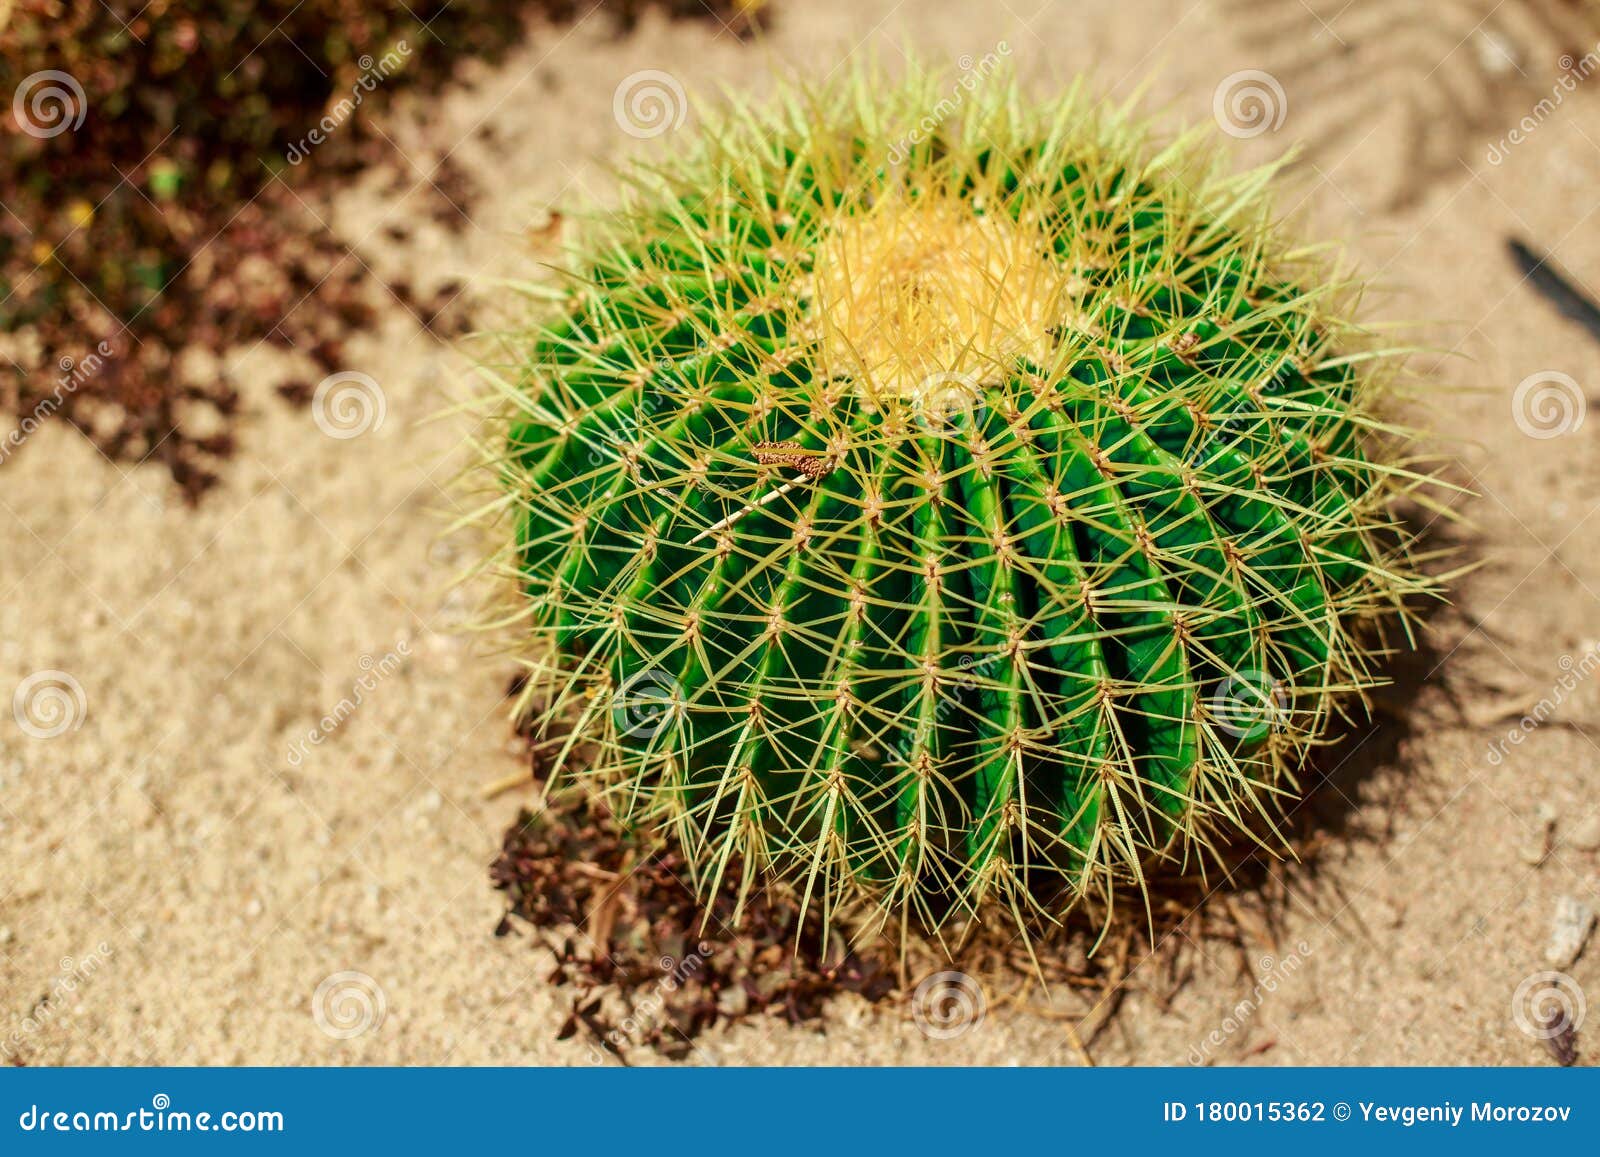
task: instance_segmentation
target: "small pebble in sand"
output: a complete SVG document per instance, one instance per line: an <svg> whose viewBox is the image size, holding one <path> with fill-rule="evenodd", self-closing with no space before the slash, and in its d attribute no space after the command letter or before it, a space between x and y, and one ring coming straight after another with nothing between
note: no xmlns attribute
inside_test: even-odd
<svg viewBox="0 0 1600 1157"><path fill-rule="evenodd" d="M1372 922L1378 927L1398 928L1405 922L1406 906L1398 901L1383 897L1374 897L1368 909Z"/></svg>
<svg viewBox="0 0 1600 1157"><path fill-rule="evenodd" d="M1573 896L1563 896L1557 902L1551 937L1546 952L1546 960L1553 968L1566 969L1576 961L1583 951L1596 923L1596 913L1590 906Z"/></svg>
<svg viewBox="0 0 1600 1157"><path fill-rule="evenodd" d="M1565 838L1563 842L1574 849L1586 852L1600 851L1600 811L1582 820Z"/></svg>
<svg viewBox="0 0 1600 1157"><path fill-rule="evenodd" d="M729 1017L736 1017L743 1016L749 1008L749 996L743 987L735 986L723 990L717 997L717 1005L720 1012Z"/></svg>
<svg viewBox="0 0 1600 1157"><path fill-rule="evenodd" d="M1475 54L1481 67L1492 76L1503 77L1522 72L1521 60L1522 54L1517 44L1497 32L1480 29L1473 38Z"/></svg>
<svg viewBox="0 0 1600 1157"><path fill-rule="evenodd" d="M1558 818L1558 814L1555 808L1546 802L1538 807L1537 820L1538 827L1535 835L1519 851L1519 857L1527 864L1537 867L1542 865L1549 856L1553 846L1555 829Z"/></svg>

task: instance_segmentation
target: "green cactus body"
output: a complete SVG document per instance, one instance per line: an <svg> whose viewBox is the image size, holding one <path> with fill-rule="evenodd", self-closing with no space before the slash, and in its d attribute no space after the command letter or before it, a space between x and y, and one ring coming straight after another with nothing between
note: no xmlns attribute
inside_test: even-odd
<svg viewBox="0 0 1600 1157"><path fill-rule="evenodd" d="M671 828L708 889L736 862L827 900L868 894L891 910L980 911L986 896L1039 898L1053 916L1084 891L1142 879L1152 858L1183 859L1277 815L1307 746L1327 734L1341 695L1371 682L1359 622L1381 619L1417 588L1388 509L1411 475L1388 461L1369 405L1378 383L1317 263L1288 249L1268 222L1260 174L1219 177L1190 142L1147 148L1141 131L1072 97L1032 110L1000 79L912 148L893 143L940 98L937 80L890 85L865 76L836 91L790 98L768 113L734 112L683 158L635 177L623 206L586 228L558 302L490 373L501 387L496 465L516 527L514 563L534 696L549 720L578 718L557 759L623 816Z"/></svg>

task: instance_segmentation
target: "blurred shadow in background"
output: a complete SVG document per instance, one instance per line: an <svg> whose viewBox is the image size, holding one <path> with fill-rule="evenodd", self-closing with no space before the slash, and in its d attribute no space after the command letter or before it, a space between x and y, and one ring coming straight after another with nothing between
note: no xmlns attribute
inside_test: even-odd
<svg viewBox="0 0 1600 1157"><path fill-rule="evenodd" d="M1306 142L1308 163L1330 172L1388 124L1400 131L1403 160L1391 207L1408 207L1436 181L1458 178L1485 161L1498 164L1483 142L1501 140L1530 116L1543 120L1565 96L1600 69L1600 4L1593 0L1219 0L1242 43L1260 55L1260 68L1282 84L1297 115L1296 136Z"/></svg>

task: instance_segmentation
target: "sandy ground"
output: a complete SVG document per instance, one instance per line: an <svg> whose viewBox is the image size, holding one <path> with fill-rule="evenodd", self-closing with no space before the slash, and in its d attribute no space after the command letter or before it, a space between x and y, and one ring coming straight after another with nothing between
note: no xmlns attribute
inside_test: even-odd
<svg viewBox="0 0 1600 1157"><path fill-rule="evenodd" d="M446 586L467 544L439 533L462 428L431 417L461 389L466 363L394 301L375 328L348 343L348 367L379 382L387 408L380 428L339 440L271 393L289 369L261 349L189 368L234 375L252 412L226 485L196 512L182 507L159 469L119 470L59 425L42 430L0 473L0 691L47 670L68 673L83 693L73 729L40 739L0 718L0 1054L28 1063L586 1063L585 1048L553 1039L563 1011L526 939L490 935L503 909L484 872L520 799L483 800L480 787L517 770L502 700L506 667L477 657L458 631L467 603ZM1521 286L1502 249L1511 233L1557 251L1574 275L1600 283L1598 93L1577 92L1499 167L1484 162L1485 139L1403 211L1386 207L1407 146L1398 116L1373 118L1296 173L1312 229L1342 240L1377 283L1375 317L1442 319L1425 337L1464 356L1418 362L1440 398L1440 435L1479 494L1465 540L1484 562L1434 628L1443 669L1427 670L1405 734L1379 733L1339 785L1359 831L1299 893L1278 940L1240 954L1202 945L1198 975L1165 1010L1138 983L1094 1051L1098 1063L1184 1063L1193 1057L1253 1063L1551 1063L1512 1016L1518 984L1540 969L1562 898L1600 905L1594 787L1600 753L1584 725L1600 708L1594 686L1561 691L1562 664L1600 639L1594 429L1531 439L1511 419L1513 387L1545 370L1600 384L1600 350ZM625 75L664 69L697 94L724 82L760 89L782 62L818 73L874 48L891 62L905 43L936 63L1007 48L1020 73L1044 93L1089 69L1102 89L1125 96L1155 68L1147 102L1191 123L1209 120L1219 80L1263 63L1217 6L1166 0L985 6L955 0L789 0L765 45L745 47L704 27L648 22L636 37L615 43L595 25L540 30L498 69L475 68L446 96L393 110L382 124L396 144L392 165L314 206L380 275L418 284L527 271L527 235L550 206L605 193L605 165L654 148L617 130L611 95ZM1063 1019L993 1001L982 1024L950 1040L925 1037L903 1007L839 1000L825 1032L758 1023L709 1035L701 1058L722 1063L1079 1063L1065 1026L1083 1010L1070 993L1055 994ZM429 221L428 173L448 149L482 188L456 235ZM1319 132L1337 110L1300 103L1290 76L1284 125L1238 148L1242 158L1264 158ZM384 1014L350 1037L319 985L353 971L371 979ZM1488 751L1525 710L1558 692L1557 715L1494 764ZM320 746L301 741L365 677L364 703ZM1566 968L1576 987L1600 996L1600 948ZM1467 692L1458 710L1442 689L1446 679Z"/></svg>

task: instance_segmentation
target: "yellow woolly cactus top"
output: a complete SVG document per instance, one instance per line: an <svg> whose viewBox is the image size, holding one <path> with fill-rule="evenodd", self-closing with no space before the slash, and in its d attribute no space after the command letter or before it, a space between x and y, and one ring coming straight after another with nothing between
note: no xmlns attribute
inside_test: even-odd
<svg viewBox="0 0 1600 1157"><path fill-rule="evenodd" d="M1053 345L1051 330L1072 307L1065 290L1070 276L1053 256L1051 237L1039 223L974 212L973 200L940 190L916 197L897 191L858 215L845 214L830 226L818 249L811 298L819 361L828 375L853 380L869 400L884 396L927 400L958 374L981 382L1002 380L1022 358L1047 361Z"/></svg>

